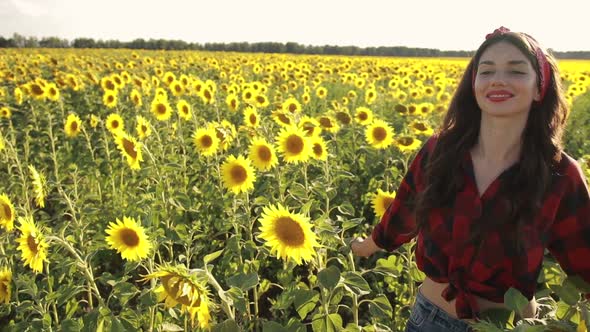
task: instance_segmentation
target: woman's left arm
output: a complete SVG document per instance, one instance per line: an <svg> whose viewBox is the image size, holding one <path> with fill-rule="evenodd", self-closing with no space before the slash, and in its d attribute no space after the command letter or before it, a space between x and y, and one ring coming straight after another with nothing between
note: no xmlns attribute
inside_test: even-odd
<svg viewBox="0 0 590 332"><path fill-rule="evenodd" d="M549 232L550 240L549 238L548 249L558 262L563 270L570 276L578 275L590 284L590 196L587 184L583 172L578 164L574 161L573 165L566 170L567 183L568 181L567 189L561 198L555 220ZM590 292L584 296L590 300Z"/></svg>

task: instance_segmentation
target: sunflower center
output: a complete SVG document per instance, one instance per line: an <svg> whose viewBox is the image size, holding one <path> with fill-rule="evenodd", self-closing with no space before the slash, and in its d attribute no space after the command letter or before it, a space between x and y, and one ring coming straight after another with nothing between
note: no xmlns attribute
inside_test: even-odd
<svg viewBox="0 0 590 332"><path fill-rule="evenodd" d="M266 146L260 146L258 149L258 155L259 159L265 162L267 162L271 160L271 155L272 157L271 150Z"/></svg>
<svg viewBox="0 0 590 332"><path fill-rule="evenodd" d="M123 146L125 150L125 152L129 155L134 159L137 157L137 152L135 146L135 145L132 141L125 139L123 139Z"/></svg>
<svg viewBox="0 0 590 332"><path fill-rule="evenodd" d="M182 113L186 115L187 114L189 113L188 107L186 105L182 107Z"/></svg>
<svg viewBox="0 0 590 332"><path fill-rule="evenodd" d="M148 128L146 127L148 126L142 125L141 128L142 132L146 132Z"/></svg>
<svg viewBox="0 0 590 332"><path fill-rule="evenodd" d="M386 211L390 205L391 205L394 200L394 198L390 197L385 197L382 201L382 206Z"/></svg>
<svg viewBox="0 0 590 332"><path fill-rule="evenodd" d="M6 220L11 220L12 218L12 213L10 208L7 204L3 204L4 218Z"/></svg>
<svg viewBox="0 0 590 332"><path fill-rule="evenodd" d="M204 135L200 140L202 146L206 148L207 148L211 147L213 142L212 138L208 135Z"/></svg>
<svg viewBox="0 0 590 332"><path fill-rule="evenodd" d="M290 124L290 120L286 115L282 114L278 114L278 117L280 121L286 124Z"/></svg>
<svg viewBox="0 0 590 332"><path fill-rule="evenodd" d="M112 129L113 128L115 129L119 127L119 122L115 120L111 122Z"/></svg>
<svg viewBox="0 0 590 332"><path fill-rule="evenodd" d="M319 121L322 126L325 127L329 128L332 127L332 124L330 119L325 117L321 117Z"/></svg>
<svg viewBox="0 0 590 332"><path fill-rule="evenodd" d="M294 220L288 216L283 216L278 219L276 223L275 230L276 233L281 242L289 246L296 247L302 245L305 241L305 235L300 225Z"/></svg>
<svg viewBox="0 0 590 332"><path fill-rule="evenodd" d="M107 97L107 102L110 103L114 102L114 96L110 95Z"/></svg>
<svg viewBox="0 0 590 332"><path fill-rule="evenodd" d="M158 104L156 109L157 113L162 115L166 113L166 106L160 103L161 104Z"/></svg>
<svg viewBox="0 0 590 332"><path fill-rule="evenodd" d="M30 251L35 255L38 253L38 249L37 242L34 236L33 235L29 235L27 238L27 245Z"/></svg>
<svg viewBox="0 0 590 332"><path fill-rule="evenodd" d="M409 137L402 137L398 139L398 143L404 146L410 146L413 142L413 138Z"/></svg>
<svg viewBox="0 0 590 332"><path fill-rule="evenodd" d="M249 116L249 120L251 124L256 124L257 120L257 119L256 115L252 114Z"/></svg>
<svg viewBox="0 0 590 332"><path fill-rule="evenodd" d="M414 128L420 131L425 131L427 129L425 125L422 123L416 123L415 125L414 123Z"/></svg>
<svg viewBox="0 0 590 332"><path fill-rule="evenodd" d="M287 139L286 143L287 151L293 154L298 154L302 152L304 147L304 143L303 138L297 135L290 135Z"/></svg>
<svg viewBox="0 0 590 332"><path fill-rule="evenodd" d="M237 183L243 183L247 178L247 174L246 170L243 166L239 165L235 165L235 166L231 168L231 178Z"/></svg>
<svg viewBox="0 0 590 332"><path fill-rule="evenodd" d="M138 234L134 230L126 228L126 229L121 230L119 234L121 240L126 246L130 247L134 247L138 245L140 240Z"/></svg>
<svg viewBox="0 0 590 332"><path fill-rule="evenodd" d="M368 119L368 114L364 112L360 112L358 116L359 120L364 121Z"/></svg>
<svg viewBox="0 0 590 332"><path fill-rule="evenodd" d="M313 145L313 151L316 156L321 156L323 154L323 150L321 145L316 143L316 144Z"/></svg>
<svg viewBox="0 0 590 332"><path fill-rule="evenodd" d="M293 103L291 103L290 105L289 103L288 110L293 113L294 112L297 110L297 105Z"/></svg>
<svg viewBox="0 0 590 332"><path fill-rule="evenodd" d="M35 95L39 96L44 94L44 92L42 88L37 84L33 84L31 87L32 93Z"/></svg>
<svg viewBox="0 0 590 332"><path fill-rule="evenodd" d="M50 88L49 93L51 96L56 96L57 94L57 90L53 88Z"/></svg>
<svg viewBox="0 0 590 332"><path fill-rule="evenodd" d="M373 134L373 138L377 141L383 141L387 137L387 133L384 127L377 127L375 129L374 127L372 134Z"/></svg>
<svg viewBox="0 0 590 332"><path fill-rule="evenodd" d="M72 131L76 131L78 127L78 126L77 122L73 121L75 122L72 122L70 127Z"/></svg>

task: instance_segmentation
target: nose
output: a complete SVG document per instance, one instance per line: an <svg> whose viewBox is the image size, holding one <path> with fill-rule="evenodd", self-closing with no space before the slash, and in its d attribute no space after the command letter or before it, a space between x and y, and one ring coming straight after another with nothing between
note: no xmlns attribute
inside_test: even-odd
<svg viewBox="0 0 590 332"><path fill-rule="evenodd" d="M505 78L503 74L499 71L496 71L490 78L490 84L493 86L502 86L506 84Z"/></svg>

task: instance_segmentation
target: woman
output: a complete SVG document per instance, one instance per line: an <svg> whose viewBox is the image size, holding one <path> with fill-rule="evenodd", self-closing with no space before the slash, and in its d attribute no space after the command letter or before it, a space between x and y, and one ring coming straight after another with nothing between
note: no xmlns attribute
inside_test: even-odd
<svg viewBox="0 0 590 332"><path fill-rule="evenodd" d="M532 318L536 311L535 293L536 281L541 269L545 247L550 251L569 275L579 275L590 283L590 266L586 263L590 250L590 197L584 176L578 164L562 150L561 139L567 116L567 105L563 97L557 65L552 56L545 53L534 39L526 34L512 32L502 27L488 35L470 62L453 98L441 128L424 145L413 161L399 187L396 198L372 233L370 238L353 240L352 249L356 255L367 257L381 249L392 251L417 236L416 264L427 276L420 288L406 331L469 331L468 321L476 320L480 312L490 308L503 307L503 296L510 287L516 288L531 301L521 315Z"/></svg>

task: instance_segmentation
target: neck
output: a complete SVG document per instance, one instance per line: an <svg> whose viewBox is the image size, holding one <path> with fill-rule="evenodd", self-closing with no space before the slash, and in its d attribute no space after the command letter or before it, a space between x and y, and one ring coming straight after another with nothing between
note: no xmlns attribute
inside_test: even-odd
<svg viewBox="0 0 590 332"><path fill-rule="evenodd" d="M479 136L475 145L472 149L472 153L480 159L493 164L511 164L519 160L522 144L522 135L527 121L527 117L508 117L504 118L487 116L482 112Z"/></svg>

